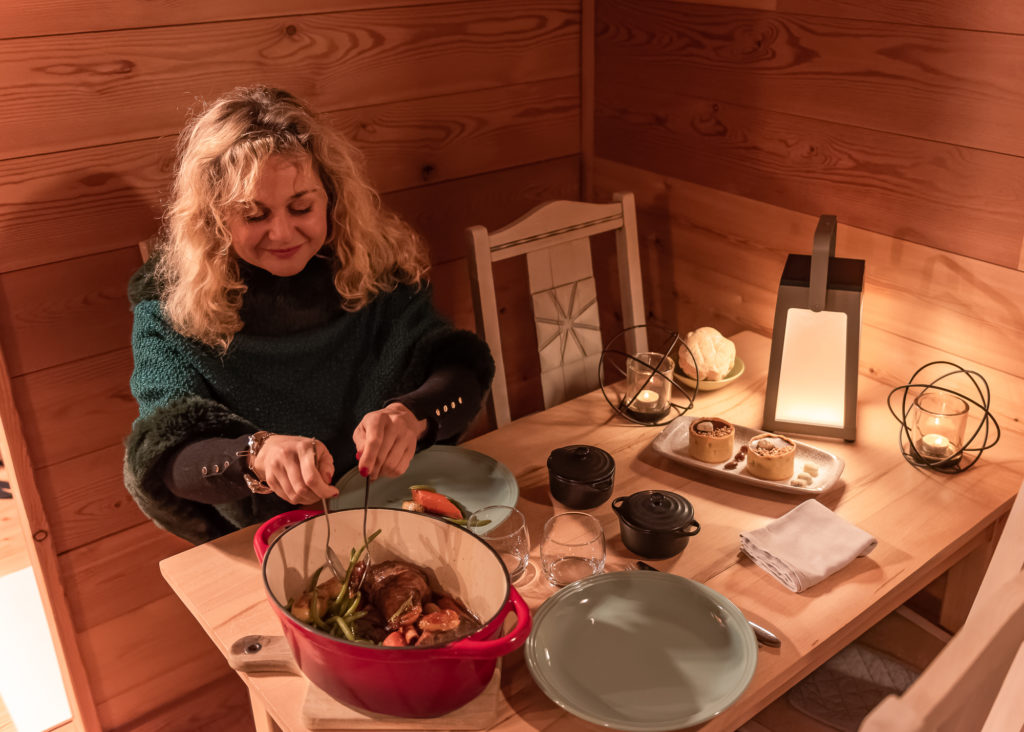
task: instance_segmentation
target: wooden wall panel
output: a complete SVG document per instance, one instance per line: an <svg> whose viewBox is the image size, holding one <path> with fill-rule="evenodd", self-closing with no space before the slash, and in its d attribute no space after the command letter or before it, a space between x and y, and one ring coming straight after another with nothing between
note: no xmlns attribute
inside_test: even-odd
<svg viewBox="0 0 1024 732"><path fill-rule="evenodd" d="M0 272L9 271L131 246L151 235L158 228L161 202L168 184L172 162L174 139L169 136L165 139L149 140L4 160L0 160L0 238L3 242Z"/></svg>
<svg viewBox="0 0 1024 732"><path fill-rule="evenodd" d="M167 595L167 587L159 571L158 561L187 549L191 546L188 542L157 528L148 521L61 555L59 559L63 576L77 578L66 589L75 627L79 632L110 621L122 615L131 615L136 610ZM118 561L111 561L111 557L118 557Z"/></svg>
<svg viewBox="0 0 1024 732"><path fill-rule="evenodd" d="M579 153L578 77L571 76L512 86L450 95L435 100L431 97L333 113L340 126L352 134L367 154L369 169L380 191L395 191ZM0 238L5 241L4 257L0 257L0 272L122 248L134 249L139 241L152 235L158 228L160 206L169 183L173 160L174 138L137 141L0 162ZM57 275L39 272L24 278L43 280ZM524 113L518 105L523 102L530 104Z"/></svg>
<svg viewBox="0 0 1024 732"><path fill-rule="evenodd" d="M1024 158L1016 157L685 95L674 89L658 91L606 82L597 111L596 155L810 214L834 214L844 223L1012 267L1017 265L1024 228Z"/></svg>
<svg viewBox="0 0 1024 732"><path fill-rule="evenodd" d="M115 699L100 706L103 718L131 719L130 724L110 728L115 732L176 732L180 730L228 732L255 732L247 686L232 669L208 681L189 694L189 704L185 705L176 700L139 718L128 716L118 706L124 706L122 699Z"/></svg>
<svg viewBox="0 0 1024 732"><path fill-rule="evenodd" d="M960 0L876 0L867 4L856 0L777 0L775 9L787 12L882 21L904 24L932 26L1019 34L1024 33L1024 5L1017 0L982 0L967 3Z"/></svg>
<svg viewBox="0 0 1024 732"><path fill-rule="evenodd" d="M6 38L100 31L234 20L248 18L259 18L276 15L297 15L338 11L341 4L336 0L292 0L286 9L274 3L245 0L218 0L214 2L178 2L165 0L158 2L142 2L136 0L25 0L6 0L0 7L0 25ZM434 4L437 0L344 0L344 9L349 11L380 7Z"/></svg>
<svg viewBox="0 0 1024 732"><path fill-rule="evenodd" d="M490 228L504 225L540 203L554 199L571 199L579 197L580 159L577 154L533 164L516 166L489 173L388 193L383 196L384 202L416 228L429 244L431 261L435 265L468 256L468 245L465 239L465 228L479 224Z"/></svg>
<svg viewBox="0 0 1024 732"><path fill-rule="evenodd" d="M341 112L332 115L341 129L365 151L375 187L383 191L391 191L540 161L579 152L580 106L579 75L468 93L432 97Z"/></svg>
<svg viewBox="0 0 1024 732"><path fill-rule="evenodd" d="M121 348L130 341L131 319L126 289L128 279L141 263L138 248L132 247L7 273L0 276L0 308L7 312L0 320L0 337L6 345L5 352L10 372L14 376Z"/></svg>
<svg viewBox="0 0 1024 732"><path fill-rule="evenodd" d="M980 370L993 386L993 406L1005 428L1023 429L1019 416L1024 410L1024 397L1016 386L1024 375L1018 347L1024 340L1024 304L1018 295L1024 288L1024 272L1013 270L841 224L837 236L837 255L866 260L861 363L862 370L889 383L903 383L928 360L928 349L941 349L955 361ZM636 193L644 260L645 288L654 272L666 272L673 285L668 297L658 288L646 287L647 302L660 318L684 332L709 323L727 335L747 328L770 336L779 279L788 252L810 253L817 217L598 158L595 168L598 193L627 189ZM909 352L905 343L921 343L921 351Z"/></svg>
<svg viewBox="0 0 1024 732"><path fill-rule="evenodd" d="M465 91L560 76L579 66L578 3L571 0L522 0L513 11L501 0L484 0L472 3L443 4L181 26L18 39L0 42L0 93L5 99L5 134L0 140L0 159L177 133L183 114L197 96L210 98L238 84L258 82L281 86L309 99L319 110L338 109Z"/></svg>
<svg viewBox="0 0 1024 732"><path fill-rule="evenodd" d="M79 641L95 692L104 729L118 727L199 689L209 681L221 677L227 664L198 623L175 595L169 593L161 599L79 634Z"/></svg>
<svg viewBox="0 0 1024 732"><path fill-rule="evenodd" d="M138 407L131 395L128 383L132 366L131 351L126 348L95 357L65 364L12 379L13 392L22 417L24 434L36 469L107 448L122 441L138 413Z"/></svg>
<svg viewBox="0 0 1024 732"><path fill-rule="evenodd" d="M109 447L39 469L37 473L37 488L47 515L56 551L62 553L142 523L150 523L138 508L123 486L123 469L124 445L119 441Z"/></svg>
<svg viewBox="0 0 1024 732"><path fill-rule="evenodd" d="M606 81L637 85L646 89L683 90L695 96L1015 155L1024 154L1024 138L1018 133L1024 109L1024 61L1024 36L849 19L782 12L765 12L667 1L600 0L596 44L598 92Z"/></svg>

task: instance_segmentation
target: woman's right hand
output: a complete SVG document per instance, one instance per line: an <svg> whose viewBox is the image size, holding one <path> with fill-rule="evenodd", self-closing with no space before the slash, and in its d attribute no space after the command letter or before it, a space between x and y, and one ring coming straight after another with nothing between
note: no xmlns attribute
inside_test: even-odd
<svg viewBox="0 0 1024 732"><path fill-rule="evenodd" d="M322 442L310 437L275 434L266 439L249 467L258 478L266 482L274 493L289 503L301 505L314 503L337 495L338 491L330 482L334 472L334 459Z"/></svg>

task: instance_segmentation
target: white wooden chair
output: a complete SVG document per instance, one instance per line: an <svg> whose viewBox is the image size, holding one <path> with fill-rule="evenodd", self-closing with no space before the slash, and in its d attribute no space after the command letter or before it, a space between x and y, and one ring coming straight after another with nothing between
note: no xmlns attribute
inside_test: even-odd
<svg viewBox="0 0 1024 732"><path fill-rule="evenodd" d="M634 197L629 193L615 193L613 203L598 204L573 201L554 201L542 204L503 228L492 231L478 225L466 229L471 251L471 275L478 330L491 349L497 368L490 396L496 425L500 427L511 420L506 374L503 362L497 300L492 267L495 262L519 256L527 257L528 276L539 351L544 406L549 407L590 390L598 386L598 365L603 344L599 324L596 294L590 252L590 236L614 230L617 244L617 261L622 301L623 324L627 327L645 324ZM627 331L626 347L634 352L647 350L645 328Z"/></svg>
<svg viewBox="0 0 1024 732"><path fill-rule="evenodd" d="M1024 727L1024 551L1024 489L1022 484L966 622L914 683L900 696L888 696L864 719L860 732L975 732L1020 732Z"/></svg>

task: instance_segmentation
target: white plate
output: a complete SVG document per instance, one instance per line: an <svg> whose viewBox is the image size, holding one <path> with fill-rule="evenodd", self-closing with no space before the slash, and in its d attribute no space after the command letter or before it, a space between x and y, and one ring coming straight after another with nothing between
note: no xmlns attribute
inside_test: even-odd
<svg viewBox="0 0 1024 732"><path fill-rule="evenodd" d="M757 435L766 432L734 424L735 431L733 455L730 460L719 463L708 463L689 456L689 426L694 419L706 419L713 415L697 417L682 415L671 422L653 440L652 447L658 453L675 461L709 473L719 475L744 484L790 493L803 494L821 494L834 487L842 473L845 465L842 459L830 453L795 440L796 450L794 461L794 475L785 480L773 481L755 477L747 470L745 458L741 460L736 468L731 470L725 469L742 447ZM809 486L793 486L790 481L802 472L806 463L817 465L818 473Z"/></svg>
<svg viewBox="0 0 1024 732"><path fill-rule="evenodd" d="M491 505L504 505L515 506L519 494L517 480L505 465L482 453L455 446L435 445L414 456L406 473L396 478L382 478L372 482L370 488L370 506L400 508L403 501L411 499L410 486L425 484L463 505L470 513ZM332 510L362 507L365 480L354 467L336 482L340 494L328 502Z"/></svg>

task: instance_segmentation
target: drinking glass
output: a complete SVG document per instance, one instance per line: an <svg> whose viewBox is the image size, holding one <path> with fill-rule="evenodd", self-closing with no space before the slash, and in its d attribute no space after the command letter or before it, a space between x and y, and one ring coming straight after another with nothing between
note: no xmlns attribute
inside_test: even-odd
<svg viewBox="0 0 1024 732"><path fill-rule="evenodd" d="M478 510L470 515L467 520L467 528L479 536L496 551L505 564L512 582L518 581L528 567L530 543L525 518L522 513L512 506L493 505Z"/></svg>
<svg viewBox="0 0 1024 732"><path fill-rule="evenodd" d="M540 551L542 570L551 584L560 587L593 574L600 574L604 569L606 553L604 534L599 521L591 515L583 512L567 512L553 516L545 524Z"/></svg>

